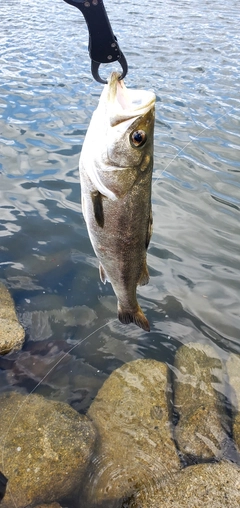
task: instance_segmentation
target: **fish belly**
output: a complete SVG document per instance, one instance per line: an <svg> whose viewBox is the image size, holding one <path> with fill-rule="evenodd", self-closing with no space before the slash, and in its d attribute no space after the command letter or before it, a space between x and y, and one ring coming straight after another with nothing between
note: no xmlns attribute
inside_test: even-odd
<svg viewBox="0 0 240 508"><path fill-rule="evenodd" d="M146 175L145 179L140 179L128 193L114 201L100 194L97 190L93 188L84 168L81 168L80 174L81 178L82 202L83 213L92 245L99 262L100 277L103 282L110 281L118 300L118 316L121 322L126 324L133 322L145 330L149 331L149 324L137 301L136 292L137 285L143 285L148 283L149 278L146 260L146 250L150 240L152 223L151 206L151 174Z"/></svg>

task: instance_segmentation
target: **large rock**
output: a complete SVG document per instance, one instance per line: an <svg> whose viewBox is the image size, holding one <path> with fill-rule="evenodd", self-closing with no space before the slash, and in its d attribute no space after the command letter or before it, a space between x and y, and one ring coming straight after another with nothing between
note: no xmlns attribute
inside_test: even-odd
<svg viewBox="0 0 240 508"><path fill-rule="evenodd" d="M227 439L226 427L228 426L228 422L223 401L220 394L223 393L223 375L222 364L215 351L212 347L200 344L190 343L179 348L175 356L174 402L175 408L179 415L179 421L175 429L175 434L177 443L180 450L183 454L195 459L209 459L222 457L226 445Z"/></svg>
<svg viewBox="0 0 240 508"><path fill-rule="evenodd" d="M89 460L95 438L95 431L92 424L87 417L81 416L67 404L49 401L38 395L30 395L26 397L18 393L8 393L0 397L1 416L0 421L0 468L8 479L8 484L6 494L0 508L22 508L31 504L52 503L72 494L79 486Z"/></svg>
<svg viewBox="0 0 240 508"><path fill-rule="evenodd" d="M56 502L54 502L50 504L43 504L35 506L34 508L61 508L60 504Z"/></svg>
<svg viewBox="0 0 240 508"><path fill-rule="evenodd" d="M240 452L240 356L235 354L231 354L228 359L226 363L226 367L229 385L230 389L227 394L231 401L233 409L233 435L235 442L237 446L238 452Z"/></svg>
<svg viewBox="0 0 240 508"><path fill-rule="evenodd" d="M163 481L158 487L148 488L140 492L128 502L124 503L122 508L188 508L192 507L201 508L239 508L240 504L240 468L233 464L226 462L211 464L200 464L188 467L179 473L173 474L170 481Z"/></svg>
<svg viewBox="0 0 240 508"><path fill-rule="evenodd" d="M10 294L6 287L0 281L0 354L3 355L9 353L12 349L16 350L21 349L24 341L25 335L24 329L19 322L16 313L14 303Z"/></svg>
<svg viewBox="0 0 240 508"><path fill-rule="evenodd" d="M92 470L89 476L87 487L88 492L86 506L100 506L103 501L105 506L107 501L120 499L134 490L136 486L148 484L158 478L167 476L180 468L179 460L172 437L168 411L168 399L171 395L168 380L168 369L166 365L153 360L144 360L140 359L126 364L113 372L103 385L88 412L99 432L98 446L96 450L92 462Z"/></svg>

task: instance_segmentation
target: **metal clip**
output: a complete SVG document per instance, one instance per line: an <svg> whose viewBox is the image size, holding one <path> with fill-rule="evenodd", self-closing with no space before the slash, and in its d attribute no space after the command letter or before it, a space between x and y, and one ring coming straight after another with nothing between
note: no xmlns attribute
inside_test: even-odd
<svg viewBox="0 0 240 508"><path fill-rule="evenodd" d="M92 74L95 80L101 83L108 83L101 78L98 71L100 64L105 63L111 63L115 61L119 61L123 71L119 79L123 79L126 75L128 70L127 60L121 51L118 44L117 39L114 35L102 0L65 0L67 3L76 7L81 11L86 21L89 33L89 53L92 61L91 68Z"/></svg>
<svg viewBox="0 0 240 508"><path fill-rule="evenodd" d="M94 60L92 60L91 63L91 71L94 78L94 79L100 83L107 84L107 81L101 78L99 74L98 70L101 64L101 63L98 62ZM121 80L126 76L128 69L127 61L126 61L125 57L121 51L120 53L120 57L118 60L122 68L122 72L118 79Z"/></svg>

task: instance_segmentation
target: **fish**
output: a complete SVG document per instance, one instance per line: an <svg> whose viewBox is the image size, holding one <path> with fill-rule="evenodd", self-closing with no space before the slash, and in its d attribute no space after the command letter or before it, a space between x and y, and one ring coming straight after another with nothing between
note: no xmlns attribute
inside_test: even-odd
<svg viewBox="0 0 240 508"><path fill-rule="evenodd" d="M146 257L148 247L152 233L152 217L151 194L153 163L153 143L156 95L151 91L127 88L117 72L113 72L103 90L97 107L92 116L82 147L79 164L82 212L86 223L89 236L93 249L99 261L99 270L100 278L103 283L110 282L118 301L118 318L122 324L134 323L145 331L150 331L150 325L137 300L136 290L138 285L142 286L149 282L149 275Z"/></svg>

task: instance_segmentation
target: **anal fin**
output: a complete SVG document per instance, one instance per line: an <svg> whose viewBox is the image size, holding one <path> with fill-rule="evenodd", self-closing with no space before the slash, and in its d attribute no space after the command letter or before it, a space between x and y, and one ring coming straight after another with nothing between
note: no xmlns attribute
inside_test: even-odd
<svg viewBox="0 0 240 508"><path fill-rule="evenodd" d="M107 276L103 267L101 263L99 263L99 272L100 278L103 284L107 284L106 283L108 280Z"/></svg>

